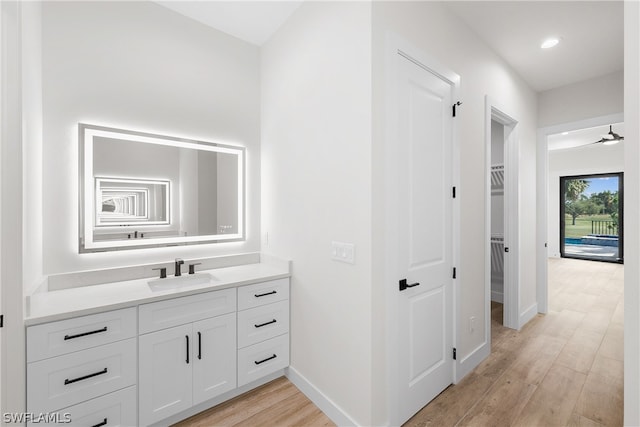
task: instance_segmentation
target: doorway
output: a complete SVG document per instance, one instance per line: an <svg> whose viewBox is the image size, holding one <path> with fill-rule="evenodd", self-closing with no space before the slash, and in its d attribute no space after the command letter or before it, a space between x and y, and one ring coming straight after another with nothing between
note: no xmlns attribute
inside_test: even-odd
<svg viewBox="0 0 640 427"><path fill-rule="evenodd" d="M485 101L486 121L486 133L485 137L487 166L487 204L485 236L488 247L486 259L487 272L486 283L487 305L486 310L487 332L491 329L490 320L498 304L502 313L501 324L511 329L519 329L521 321L519 311L518 259L519 255L518 230L519 213L518 202L518 176L517 121L492 105L490 98L486 97ZM487 337L487 344L491 339Z"/></svg>
<svg viewBox="0 0 640 427"><path fill-rule="evenodd" d="M598 174L560 177L560 255L564 258L574 258L598 261L623 263L623 241L624 237L623 228L624 221L623 214L623 172L615 173Z"/></svg>

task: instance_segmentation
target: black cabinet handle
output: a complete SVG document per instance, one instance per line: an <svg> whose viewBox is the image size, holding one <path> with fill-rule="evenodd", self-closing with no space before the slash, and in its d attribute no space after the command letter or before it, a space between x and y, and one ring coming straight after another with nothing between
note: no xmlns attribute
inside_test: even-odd
<svg viewBox="0 0 640 427"><path fill-rule="evenodd" d="M102 422L99 423L92 426L93 427L101 427L107 425L108 421L107 418L104 418Z"/></svg>
<svg viewBox="0 0 640 427"><path fill-rule="evenodd" d="M275 319L272 320L261 324L254 324L255 328L259 328L270 324L276 323L278 321Z"/></svg>
<svg viewBox="0 0 640 427"><path fill-rule="evenodd" d="M201 351L201 332L198 332L198 356L197 356L199 360L202 358Z"/></svg>
<svg viewBox="0 0 640 427"><path fill-rule="evenodd" d="M267 358L260 361L254 361L255 364L258 365L273 359L277 357L276 353L275 355L274 353L273 355Z"/></svg>
<svg viewBox="0 0 640 427"><path fill-rule="evenodd" d="M407 284L407 279L403 279L399 281L399 290L402 291L408 288L415 287L420 285L420 283L418 282L411 284Z"/></svg>
<svg viewBox="0 0 640 427"><path fill-rule="evenodd" d="M73 335L66 335L64 336L64 340L68 340L82 337L94 334L105 332L107 331L107 327L106 326L102 328L97 330L82 333Z"/></svg>
<svg viewBox="0 0 640 427"><path fill-rule="evenodd" d="M186 363L188 364L190 363L189 358L189 336L187 335L185 335L186 341Z"/></svg>
<svg viewBox="0 0 640 427"><path fill-rule="evenodd" d="M266 296L269 295L275 294L278 292L274 290L273 291L261 294L254 294L254 296L259 298L260 297Z"/></svg>
<svg viewBox="0 0 640 427"><path fill-rule="evenodd" d="M104 374L105 374L109 371L107 369L106 366L103 370L95 373L89 374L84 376L69 380L70 379L65 379L64 384L66 385L70 384L87 379Z"/></svg>

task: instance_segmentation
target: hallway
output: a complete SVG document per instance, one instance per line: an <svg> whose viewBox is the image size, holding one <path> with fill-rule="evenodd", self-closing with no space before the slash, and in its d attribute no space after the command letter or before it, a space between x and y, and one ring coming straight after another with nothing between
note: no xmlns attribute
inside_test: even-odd
<svg viewBox="0 0 640 427"><path fill-rule="evenodd" d="M502 327L502 304L492 303L492 354L459 384L448 388L407 422L405 426L542 426L621 426L623 415L623 265L571 259L549 259L549 314L538 315L519 332ZM334 424L284 377L184 421L180 426L235 426L260 424L266 426L328 426Z"/></svg>
<svg viewBox="0 0 640 427"><path fill-rule="evenodd" d="M538 315L519 332L502 327L502 304L492 303L492 354L460 383L447 389L406 423L405 426L501 425L538 426L621 426L623 417L623 279L624 269L622 265L570 259L549 259L549 314Z"/></svg>

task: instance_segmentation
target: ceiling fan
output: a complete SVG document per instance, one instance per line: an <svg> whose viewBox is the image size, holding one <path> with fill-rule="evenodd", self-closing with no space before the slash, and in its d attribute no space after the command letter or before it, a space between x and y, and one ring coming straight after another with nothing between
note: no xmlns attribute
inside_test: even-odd
<svg viewBox="0 0 640 427"><path fill-rule="evenodd" d="M594 143L594 144L601 143L604 145L611 145L616 144L621 141L624 140L624 136L620 136L620 135L612 131L612 125L610 125L610 129L608 133L609 134L604 135L601 139L595 142Z"/></svg>

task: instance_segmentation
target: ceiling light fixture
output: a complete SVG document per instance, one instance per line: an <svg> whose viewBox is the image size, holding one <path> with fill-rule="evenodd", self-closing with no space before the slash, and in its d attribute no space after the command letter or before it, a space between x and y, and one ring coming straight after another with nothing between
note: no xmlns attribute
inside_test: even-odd
<svg viewBox="0 0 640 427"><path fill-rule="evenodd" d="M543 49L546 49L551 48L555 46L559 43L560 40L557 38L548 38L542 43L540 47Z"/></svg>

